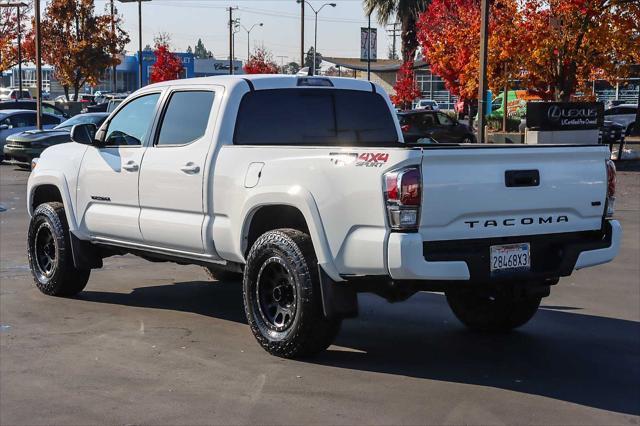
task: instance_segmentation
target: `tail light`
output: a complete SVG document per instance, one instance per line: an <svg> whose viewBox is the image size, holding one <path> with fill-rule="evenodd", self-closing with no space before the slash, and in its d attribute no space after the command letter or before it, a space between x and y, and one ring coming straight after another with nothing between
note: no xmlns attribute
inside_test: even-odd
<svg viewBox="0 0 640 426"><path fill-rule="evenodd" d="M385 200L388 218L392 229L408 231L417 229L419 225L421 200L422 194L421 173L419 168L415 167L410 167L403 169L389 172L384 175L384 190Z"/></svg>
<svg viewBox="0 0 640 426"><path fill-rule="evenodd" d="M616 181L617 181L616 174L617 173L615 164L611 159L606 160L607 179L607 189L606 212L606 217L610 217L613 216L615 209L615 203Z"/></svg>
<svg viewBox="0 0 640 426"><path fill-rule="evenodd" d="M404 125L402 125L401 128L402 132L405 133L409 131L410 129L410 125L406 124Z"/></svg>

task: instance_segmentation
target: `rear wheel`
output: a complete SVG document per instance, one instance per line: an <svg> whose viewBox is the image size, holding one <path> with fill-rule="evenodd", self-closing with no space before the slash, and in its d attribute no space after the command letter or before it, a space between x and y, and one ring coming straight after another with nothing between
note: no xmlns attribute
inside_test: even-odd
<svg viewBox="0 0 640 426"><path fill-rule="evenodd" d="M526 324L537 312L541 300L540 296L527 296L517 297L509 293L499 293L493 294L487 291L475 291L450 291L446 292L447 301L456 317L469 328L480 331L497 332L505 332Z"/></svg>
<svg viewBox="0 0 640 426"><path fill-rule="evenodd" d="M38 289L46 295L67 297L72 296L82 291L88 282L90 270L84 270L76 269L74 264L70 245L69 232L63 204L58 202L42 204L36 208L30 223L28 234L28 257L31 271Z"/></svg>
<svg viewBox="0 0 640 426"><path fill-rule="evenodd" d="M245 310L248 322L256 339L267 352L280 357L292 358L313 355L326 349L333 341L339 329L341 321L326 319L323 312L316 256L309 235L297 230L289 229L282 229L264 233L253 245L248 255L243 278L243 291Z"/></svg>

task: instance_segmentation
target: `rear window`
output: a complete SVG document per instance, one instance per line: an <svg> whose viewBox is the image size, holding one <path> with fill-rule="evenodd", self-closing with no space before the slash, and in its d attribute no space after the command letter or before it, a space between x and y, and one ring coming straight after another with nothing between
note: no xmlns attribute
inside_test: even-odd
<svg viewBox="0 0 640 426"><path fill-rule="evenodd" d="M241 145L326 145L334 146L391 145L399 143L393 116L383 97L373 92L312 88L314 89L290 89L260 90L247 93L243 98L240 106L233 143Z"/></svg>

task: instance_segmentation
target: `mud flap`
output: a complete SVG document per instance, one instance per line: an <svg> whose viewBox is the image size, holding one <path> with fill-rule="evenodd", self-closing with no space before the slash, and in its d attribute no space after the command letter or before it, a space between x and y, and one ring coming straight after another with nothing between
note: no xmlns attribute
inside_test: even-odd
<svg viewBox="0 0 640 426"><path fill-rule="evenodd" d="M328 318L353 318L358 316L358 306L357 293L353 287L347 283L336 282L331 279L319 265L319 275L324 315Z"/></svg>
<svg viewBox="0 0 640 426"><path fill-rule="evenodd" d="M71 232L69 232L72 254L74 265L77 269L81 270L98 269L103 267L102 257L98 248L89 242L80 239Z"/></svg>

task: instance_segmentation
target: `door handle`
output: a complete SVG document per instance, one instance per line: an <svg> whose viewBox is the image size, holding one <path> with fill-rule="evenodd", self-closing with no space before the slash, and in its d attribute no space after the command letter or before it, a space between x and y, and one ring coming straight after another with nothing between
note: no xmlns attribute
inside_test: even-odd
<svg viewBox="0 0 640 426"><path fill-rule="evenodd" d="M130 161L125 164L121 167L124 169L131 172L136 172L140 169L139 168L138 164L133 161Z"/></svg>
<svg viewBox="0 0 640 426"><path fill-rule="evenodd" d="M200 167L192 162L188 162L188 163L181 167L180 170L183 172L187 174L195 174L199 173L200 169Z"/></svg>

